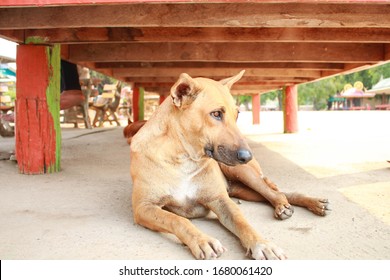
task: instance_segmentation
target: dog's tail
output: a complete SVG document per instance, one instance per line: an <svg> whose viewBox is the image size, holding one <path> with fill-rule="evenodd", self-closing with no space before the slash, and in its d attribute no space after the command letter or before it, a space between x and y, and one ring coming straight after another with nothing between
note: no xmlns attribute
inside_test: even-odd
<svg viewBox="0 0 390 280"><path fill-rule="evenodd" d="M133 123L129 118L128 120L128 124L123 130L123 135L125 138L129 138L128 137L127 135L129 134L128 129L129 131L129 126Z"/></svg>
<svg viewBox="0 0 390 280"><path fill-rule="evenodd" d="M129 145L131 143L131 139L142 127L146 122L147 121L143 121L131 122L129 119L129 123L123 130L123 134L127 141Z"/></svg>

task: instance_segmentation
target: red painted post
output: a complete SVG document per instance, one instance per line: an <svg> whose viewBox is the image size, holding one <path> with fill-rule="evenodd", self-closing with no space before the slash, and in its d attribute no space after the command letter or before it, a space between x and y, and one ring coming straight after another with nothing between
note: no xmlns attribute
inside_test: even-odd
<svg viewBox="0 0 390 280"><path fill-rule="evenodd" d="M260 94L255 94L253 95L252 96L252 110L253 120L253 124L260 124Z"/></svg>
<svg viewBox="0 0 390 280"><path fill-rule="evenodd" d="M297 87L298 86L294 85L292 86L288 86L284 88L283 97L283 103L284 125L284 133L294 133L298 132L298 121L297 117L298 107L298 96Z"/></svg>
<svg viewBox="0 0 390 280"><path fill-rule="evenodd" d="M140 93L139 88L138 86L134 86L133 93L132 103L133 109L133 120L134 122L139 121L139 99Z"/></svg>
<svg viewBox="0 0 390 280"><path fill-rule="evenodd" d="M166 95L164 94L160 94L159 101L160 106L164 101L166 99Z"/></svg>
<svg viewBox="0 0 390 280"><path fill-rule="evenodd" d="M20 172L24 174L38 174L49 173L59 171L60 167L61 149L61 134L59 114L60 82L60 46L19 45L17 49L17 67L16 126L16 137L15 141L16 151L16 155Z"/></svg>

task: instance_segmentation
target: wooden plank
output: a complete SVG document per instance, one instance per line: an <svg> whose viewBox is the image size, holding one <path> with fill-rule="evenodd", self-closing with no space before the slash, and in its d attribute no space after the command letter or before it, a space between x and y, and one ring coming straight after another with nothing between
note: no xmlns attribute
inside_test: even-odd
<svg viewBox="0 0 390 280"><path fill-rule="evenodd" d="M375 62L384 60L384 54L385 44L364 44L358 43L354 44L342 43L335 44L327 43L257 43L253 42L245 43L235 43L223 43L151 43L145 44L141 43L101 44L91 44L71 45L69 48L69 56L71 60L78 61L114 62L116 61L151 62L158 61L162 62L183 61L212 61L235 62L322 62L345 63L356 63Z"/></svg>
<svg viewBox="0 0 390 280"><path fill-rule="evenodd" d="M16 119L16 139L15 143L19 169L20 172L26 174L37 174L48 173L59 171L60 166L61 148L61 132L59 122L59 112L60 52L59 46L52 47L28 45L19 45L17 52L17 92L16 109L18 116Z"/></svg>
<svg viewBox="0 0 390 280"><path fill-rule="evenodd" d="M252 84L269 85L280 84L284 82L295 83L295 84L307 82L313 80L309 78L301 78L293 77L289 78L285 77L244 77L239 80L236 84L241 85L248 85ZM138 84L141 84L145 86L172 86L178 79L178 77L128 77L124 79L127 82L134 82ZM220 81L221 77L216 77L206 76L209 78Z"/></svg>
<svg viewBox="0 0 390 280"><path fill-rule="evenodd" d="M268 88L271 87L277 87L282 86L288 84L298 84L313 81L313 78L299 79L301 78L294 78L290 79L286 78L278 78L274 80L266 80L260 77L258 79L253 81L249 80L249 82L244 82L248 80L242 77L242 81L235 83L236 87L246 88L250 88L260 86L264 86ZM145 87L161 87L170 88L176 82L177 78L172 78L174 77L169 78L169 81L164 79L157 79L153 81L145 78L139 77L141 78L135 77L137 78L125 78L124 81L130 83L135 83L141 85ZM206 77L216 80L220 80L222 77Z"/></svg>
<svg viewBox="0 0 390 280"><path fill-rule="evenodd" d="M81 5L100 4L108 4L131 3L138 3L142 1L138 0L37 0L3 0L2 5L7 6L36 6L59 5L73 5L77 4ZM375 3L388 3L384 0L347 0L349 1L341 0L332 0L332 2L337 3L343 3L347 2L352 3L368 2ZM283 1L279 0L252 0L252 2L271 2L275 3L279 2L286 3L286 2L301 3L312 2L312 0L287 0ZM144 0L141 2L148 3L176 3L174 2L182 3L184 0ZM214 0L213 2L217 3L234 2L241 2L244 0ZM201 2L199 3L206 2L203 0L191 0L192 3ZM318 2L329 2L327 1L315 1Z"/></svg>
<svg viewBox="0 0 390 280"><path fill-rule="evenodd" d="M296 69L319 70L328 70L341 71L346 69L346 63L301 63L289 62L285 63L271 62L266 63L258 62L233 63L225 62L201 62L197 61L189 62L184 61L172 62L118 62L98 62L93 65L87 65L87 67L91 67L99 70L103 69L128 68L148 68L146 69L176 67L189 69L190 68L233 68L250 69L254 68L265 69ZM353 67L357 67L360 65L353 64Z"/></svg>
<svg viewBox="0 0 390 280"><path fill-rule="evenodd" d="M37 0L2 0L2 5L7 6L35 6L62 5L72 5L79 4L77 5L106 4L134 3L141 2L140 0ZM337 3L343 3L347 2L352 3L359 3L363 2L368 3L368 2L375 3L387 3L387 0L347 0L349 1L341 0L332 0L332 2ZM252 0L252 2L270 2L275 3L279 2L286 3L292 2L293 3L301 3L312 2L312 0L288 0L284 1L278 0ZM142 2L146 3L176 3L174 2L182 3L184 0L143 0ZM217 3L234 2L242 2L242 0L214 0L213 2ZM192 3L201 2L199 3L206 2L203 0L191 0ZM317 3L324 2L329 2L327 1L316 1Z"/></svg>
<svg viewBox="0 0 390 280"><path fill-rule="evenodd" d="M386 60L390 60L390 44L386 44L385 47L384 55L385 59Z"/></svg>
<svg viewBox="0 0 390 280"><path fill-rule="evenodd" d="M188 3L184 4L164 3L156 3L152 5L143 3L112 5L80 5L70 6L1 8L0 13L0 29L48 28L85 27L163 27L175 26L180 27L296 27L331 27L354 28L377 27L390 28L390 5L381 3L329 3L310 2L286 3L245 2L236 3Z"/></svg>
<svg viewBox="0 0 390 280"><path fill-rule="evenodd" d="M0 30L0 34L6 37L12 38L16 38L18 42L23 42L24 38L37 37L48 43L63 43L112 42L166 42L168 37L170 42L276 42L298 42L302 41L307 42L345 42L386 43L390 42L390 28L372 28L368 27L362 28L248 28L234 27L230 28L222 27L203 28L197 27L148 27L138 28L116 27L89 28L83 27L81 28L61 28L39 29L26 29L21 37L21 30Z"/></svg>
<svg viewBox="0 0 390 280"><path fill-rule="evenodd" d="M294 84L290 83L281 82L277 84L265 84L249 85L245 85L235 84L231 91L232 94L235 95L239 94L242 95L247 95L258 94L271 91L272 90L281 88L286 85L292 85ZM155 92L160 94L164 94L169 93L170 89L173 85L154 85L142 84L142 87L146 90L144 91Z"/></svg>

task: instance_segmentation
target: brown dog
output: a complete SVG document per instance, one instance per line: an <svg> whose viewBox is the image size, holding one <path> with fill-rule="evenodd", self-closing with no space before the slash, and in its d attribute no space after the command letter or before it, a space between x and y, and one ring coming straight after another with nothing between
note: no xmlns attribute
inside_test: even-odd
<svg viewBox="0 0 390 280"><path fill-rule="evenodd" d="M147 121L141 121L131 122L129 119L128 121L128 125L124 128L123 133L124 136L127 140L128 144L130 144L132 138L138 131L146 122Z"/></svg>
<svg viewBox="0 0 390 280"><path fill-rule="evenodd" d="M275 216L281 219L289 218L293 214L292 204L306 207L318 215L325 215L328 208L328 200L309 198L299 194L286 194L279 192L276 186L262 174L259 164L253 159L250 149L235 123L239 112L230 93L230 87L243 76L243 71L237 75L220 81L203 78L192 78L186 74L182 74L171 90L171 98L164 101L154 115L131 139L131 174L133 182L133 192L132 199L135 223L156 231L173 233L188 247L197 259L209 259L218 257L226 250L220 242L197 229L188 219L206 216L210 210L215 213L222 224L239 238L243 245L254 259L285 259L286 256L282 249L264 239L248 224L237 205L230 199L229 195L244 199L255 201L268 200L275 208Z"/></svg>

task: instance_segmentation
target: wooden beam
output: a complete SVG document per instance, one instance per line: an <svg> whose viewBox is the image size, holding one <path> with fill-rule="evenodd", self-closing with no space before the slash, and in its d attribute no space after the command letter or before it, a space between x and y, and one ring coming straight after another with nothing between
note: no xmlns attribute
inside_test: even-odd
<svg viewBox="0 0 390 280"><path fill-rule="evenodd" d="M233 63L225 62L206 62L196 61L188 62L184 61L170 62L122 62L98 62L93 65L93 68L98 69L112 69L119 68L123 69L128 68L148 68L146 69L175 67L184 68L230 68L253 69L251 68L268 69L297 69L320 70L328 70L341 71L346 69L346 63L301 63L289 62L285 63L271 62L266 63L258 62ZM353 64L353 68L359 65Z"/></svg>
<svg viewBox="0 0 390 280"><path fill-rule="evenodd" d="M384 54L385 60L390 60L390 44L386 44L388 45L385 45L385 52Z"/></svg>
<svg viewBox="0 0 390 280"><path fill-rule="evenodd" d="M235 84L231 91L234 94L254 94L266 92L283 87L283 82L279 82L281 83L260 84L262 83L256 84L245 85L239 84ZM146 91L160 92L159 93L169 92L169 91L172 86L172 84L154 84L141 83L138 85L142 86ZM287 83L287 85L293 85L293 83Z"/></svg>
<svg viewBox="0 0 390 280"><path fill-rule="evenodd" d="M313 79L309 78L289 77L247 77L245 76L239 80L236 84L279 84L285 82L297 84L307 82ZM144 85L146 84L156 86L163 85L167 85L171 86L178 80L178 76L173 77L128 77L121 79L127 82L133 82ZM204 77L211 78L219 81L222 77L221 77L202 76Z"/></svg>
<svg viewBox="0 0 390 280"><path fill-rule="evenodd" d="M233 28L221 27L204 28L196 27L144 27L140 28L122 27L102 27L98 28L92 27L82 27L80 28L61 28L39 29L13 30L0 30L0 34L6 37L15 38L18 42L22 42L26 38L40 38L47 43L58 43L67 44L95 42L103 43L108 42L166 42L168 37L170 42L281 42L333 42L337 43L344 42L386 43L390 42L390 28L373 28L369 27L361 28L253 28L231 27Z"/></svg>
<svg viewBox="0 0 390 280"><path fill-rule="evenodd" d="M24 43L24 30L0 30L0 37L4 39L18 43Z"/></svg>
<svg viewBox="0 0 390 280"><path fill-rule="evenodd" d="M158 61L162 62L183 61L213 61L236 62L320 62L353 63L375 62L385 60L384 56L385 44L364 44L358 43L354 44L342 43L335 44L327 43L258 43L251 42L247 43L199 43L151 43L145 44L141 43L117 44L92 44L72 45L69 47L70 53L70 59L76 61L94 61L98 62L131 61L137 62L142 61L149 62Z"/></svg>
<svg viewBox="0 0 390 280"><path fill-rule="evenodd" d="M381 3L320 3L316 2L283 3L257 2L223 3L156 3L152 5L144 3L109 5L81 5L69 6L0 8L0 29L46 28L85 27L104 27L108 26L115 27L170 27L261 27L327 27L332 28L337 27L350 28L381 27L390 28L390 5Z"/></svg>
<svg viewBox="0 0 390 280"><path fill-rule="evenodd" d="M255 89L244 90L231 90L231 94L235 96L238 95L251 96L249 95L264 94L278 89L282 89L282 86L276 87L276 86L274 87L267 87Z"/></svg>
<svg viewBox="0 0 390 280"><path fill-rule="evenodd" d="M72 5L77 4L81 5L102 4L115 4L126 3L130 4L135 3L139 3L139 0L49 0L51 1L45 0L2 0L4 6L17 6L21 7L26 6L54 6L59 4L68 5ZM312 0L275 0L253 0L250 2L271 2L276 3L280 2L282 3L291 2L295 3L297 2L302 3L311 2ZM163 3L183 2L183 0L145 0L142 2ZM352 3L368 2L375 3L387 3L386 0L364 0L366 1L358 0L350 0L347 2ZM333 0L330 2L337 3L345 3L345 0ZM227 2L226 0L215 0L212 2L220 3ZM199 3L206 2L203 0L193 0L190 2L201 2ZM240 2L243 0L229 0L229 2ZM325 1L316 1L319 2L327 2Z"/></svg>
<svg viewBox="0 0 390 280"><path fill-rule="evenodd" d="M121 68L113 69L112 75L116 77L178 77L182 73L186 73L193 77L201 76L204 77L228 77L236 74L244 68L238 66L234 68L224 68L220 69L212 68L145 68ZM284 69L247 69L245 73L246 77L252 76L253 77L272 77L276 76L283 77L295 77L318 78L322 76L321 71L317 70Z"/></svg>

